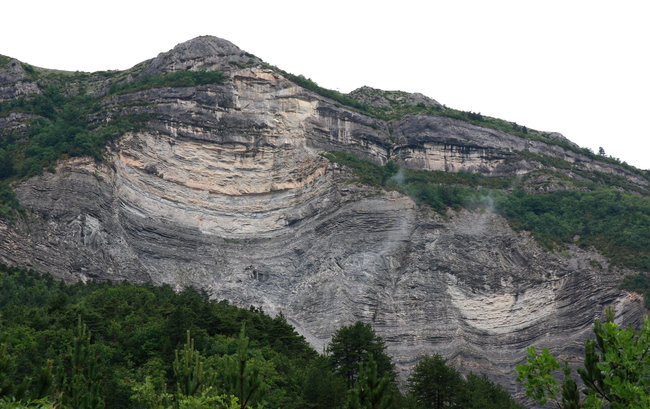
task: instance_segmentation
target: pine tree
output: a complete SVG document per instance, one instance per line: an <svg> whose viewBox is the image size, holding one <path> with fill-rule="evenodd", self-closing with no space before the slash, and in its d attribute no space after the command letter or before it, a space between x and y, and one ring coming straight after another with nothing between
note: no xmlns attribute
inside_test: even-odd
<svg viewBox="0 0 650 409"><path fill-rule="evenodd" d="M245 336L245 324L242 324L239 337L239 345L237 354L228 358L225 363L225 379L230 393L234 395L238 398L241 409L247 409L251 403L261 399L265 392L265 384L257 366L250 363L248 350L249 342L249 338Z"/></svg>
<svg viewBox="0 0 650 409"><path fill-rule="evenodd" d="M582 406L580 402L580 397L576 382L571 375L571 369L566 361L563 369L564 375L564 380L562 386L562 407L566 409L580 409Z"/></svg>
<svg viewBox="0 0 650 409"><path fill-rule="evenodd" d="M62 398L64 405L77 409L104 409L104 402L99 391L98 362L95 351L90 342L91 335L86 326L79 315L75 336L67 356L67 371L59 373L59 382L63 391Z"/></svg>
<svg viewBox="0 0 650 409"><path fill-rule="evenodd" d="M350 392L348 405L350 409L384 409L389 408L393 400L393 395L391 389L391 381L388 375L379 378L377 372L377 365L371 354L366 363L360 363L359 376L355 387Z"/></svg>
<svg viewBox="0 0 650 409"><path fill-rule="evenodd" d="M17 400L21 400L25 394L30 382L28 378L24 378L22 382L16 383L13 378L12 362L11 357L7 351L5 343L0 346L0 398L5 397Z"/></svg>
<svg viewBox="0 0 650 409"><path fill-rule="evenodd" d="M570 370L565 363L565 380L561 389L552 373L561 367L546 347L539 356L533 346L527 349L529 356L527 364L517 365L518 381L523 382L526 389L526 394L542 405L550 400L556 402L557 406L563 409L583 408L588 409L604 408L621 409L646 409L650 407L650 345L650 321L645 316L643 327L636 331L632 328L619 328L614 321L614 311L609 306L606 312L606 322L595 321L594 330L595 340L585 341L585 353L584 368L579 368L578 372L585 386L583 391L585 398L581 400L574 382L570 375Z"/></svg>
<svg viewBox="0 0 650 409"><path fill-rule="evenodd" d="M425 355L415 366L408 380L409 384L409 390L414 396L420 407L427 409L439 409L457 406L458 396L462 391L464 383L460 374L453 368L446 365L446 360L441 356L436 354L432 356Z"/></svg>
<svg viewBox="0 0 650 409"><path fill-rule="evenodd" d="M331 371L329 360L324 356L319 356L311 362L310 366L305 371L302 389L302 397L308 404L310 409L334 409L343 406L346 402L346 388L345 380L338 374Z"/></svg>
<svg viewBox="0 0 650 409"><path fill-rule="evenodd" d="M366 361L371 354L377 365L377 370L380 377L387 375L392 382L396 376L393 365L389 356L385 353L386 347L384 342L381 337L378 337L370 325L357 321L354 325L341 327L334 335L327 349L331 363L336 373L340 374L346 379L348 389L353 387L358 376L360 363Z"/></svg>
<svg viewBox="0 0 650 409"><path fill-rule="evenodd" d="M194 341L190 336L190 331L187 329L187 339L182 352L175 350L175 359L173 363L173 370L177 383L177 395L191 396L200 394L207 384L215 383L213 376L206 375L200 353L194 349Z"/></svg>
<svg viewBox="0 0 650 409"><path fill-rule="evenodd" d="M36 402L41 401L44 407L48 405L47 399L53 384L52 361L48 360L45 366L42 368L34 386L30 388L33 384L31 379L27 377L23 378L19 383L14 379L15 373L12 363L12 359L6 348L6 343L0 346L0 400L4 399L13 402L19 402L24 401L29 406L30 402Z"/></svg>

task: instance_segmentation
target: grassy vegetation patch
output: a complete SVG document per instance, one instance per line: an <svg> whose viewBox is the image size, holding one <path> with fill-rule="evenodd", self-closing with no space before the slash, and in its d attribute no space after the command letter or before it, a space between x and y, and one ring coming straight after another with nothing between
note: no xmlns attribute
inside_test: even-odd
<svg viewBox="0 0 650 409"><path fill-rule="evenodd" d="M148 89L166 87L188 87L209 84L223 84L225 76L222 72L216 71L179 71L168 74L154 75L144 75L140 77L135 81L116 83L111 84L109 94L118 94L129 93Z"/></svg>
<svg viewBox="0 0 650 409"><path fill-rule="evenodd" d="M0 181L0 218L11 219L13 218L15 211L20 210L20 206L15 194L9 185Z"/></svg>
<svg viewBox="0 0 650 409"><path fill-rule="evenodd" d="M537 162L545 166L551 167L559 169L570 169L574 168L574 164L567 161L559 158L536 153L531 152L527 149L520 151L514 151L520 157L532 161Z"/></svg>
<svg viewBox="0 0 650 409"><path fill-rule="evenodd" d="M11 60L12 59L8 57L3 55L0 55L0 68L4 68L8 65Z"/></svg>
<svg viewBox="0 0 650 409"><path fill-rule="evenodd" d="M622 289L636 292L644 295L644 305L646 309L650 309L650 279L646 273L640 273L632 276L625 277L620 287Z"/></svg>
<svg viewBox="0 0 650 409"><path fill-rule="evenodd" d="M548 170L541 170L547 173L554 173L555 176L568 182L568 186L581 187L588 187L594 190L598 186L605 187L612 186L621 187L628 191L640 193L646 195L650 194L650 190L630 181L626 177L615 174L589 170L581 163L574 163L558 158L537 153L533 153L526 149L521 151L515 151L518 157L539 163L545 167L570 171L572 173L579 176L585 180L581 181L559 173ZM645 177L645 172L637 170L635 173L640 174Z"/></svg>
<svg viewBox="0 0 650 409"><path fill-rule="evenodd" d="M487 193L486 189L502 189L512 185L513 178L487 177L477 173L463 172L456 173L439 171L416 171L398 167L394 162L390 161L384 166L377 165L367 160L359 158L352 154L345 152L331 152L323 155L331 161L344 165L352 169L356 175L354 181L365 184L398 191L407 194L420 203L427 204L437 211L444 214L447 208L473 207L482 201Z"/></svg>

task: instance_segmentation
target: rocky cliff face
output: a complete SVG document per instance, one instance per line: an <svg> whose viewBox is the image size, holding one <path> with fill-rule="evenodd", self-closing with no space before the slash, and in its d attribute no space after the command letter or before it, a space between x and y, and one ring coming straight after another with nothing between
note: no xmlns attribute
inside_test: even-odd
<svg viewBox="0 0 650 409"><path fill-rule="evenodd" d="M281 312L319 350L339 326L359 320L373 323L404 375L423 353L441 353L464 371L485 372L514 391L514 364L523 361L527 345L547 345L567 358L581 355L581 346L606 304L614 306L622 324L637 323L643 311L638 296L618 290L623 270L612 268L599 254L571 247L565 254L546 252L526 232L515 233L502 217L492 212L458 211L444 218L401 194L348 183L348 172L319 155L329 150L346 150L382 164L389 159L413 169L479 172L490 175L528 175L545 166L518 152L525 150L575 164L587 170L621 176L639 188L648 188L648 180L613 164L594 161L567 148L438 116L413 115L389 122L364 115L298 86L225 40L202 36L140 65L140 71L127 78L180 70L217 69L226 73L225 83L187 87L163 87L107 96L101 102L108 111L151 114L146 128L128 133L107 148L104 163L82 158L60 161L54 171L19 182L14 188L27 215L12 222L0 219L0 262L50 272L65 280L124 280L205 288L215 299L226 299L243 306L258 305L271 314ZM4 84L1 96L10 98L27 88ZM24 122L0 117L2 130ZM99 81L90 92L106 93L106 84ZM415 103L434 104L438 102L415 95ZM387 103L370 97L368 103Z"/></svg>

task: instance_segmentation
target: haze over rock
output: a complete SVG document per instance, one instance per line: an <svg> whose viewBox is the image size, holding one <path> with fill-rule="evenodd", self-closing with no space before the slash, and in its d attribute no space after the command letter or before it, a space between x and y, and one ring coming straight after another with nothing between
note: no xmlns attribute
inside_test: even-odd
<svg viewBox="0 0 650 409"><path fill-rule="evenodd" d="M528 191L563 189L561 175L580 178L573 168L556 168L530 158L538 154L578 166L582 170L623 178L638 189L648 189L649 181L628 168L595 159L569 146L547 142L558 135L527 138L458 119L417 112L392 121L370 116L302 87L226 40L206 36L193 39L138 65L119 81L128 82L143 76L187 70L224 71L224 84L153 88L108 95L106 81L90 76L88 92L104 93L102 112L151 115L143 129L129 132L108 146L102 163L86 157L60 160L54 170L16 183L14 190L29 214L14 221L0 220L0 262L49 272L65 280L123 280L205 288L211 296L244 306L255 305L272 314L282 313L320 351L338 327L359 320L372 323L404 375L422 353L441 353L463 371L483 372L515 391L514 365L524 359L527 345L547 346L566 357L582 355L582 343L607 304L615 307L621 325L637 324L643 312L639 296L619 290L620 278L629 271L613 266L597 252L569 246L565 253L547 251L526 232L514 232L503 217L490 211L453 210L445 218L403 194L351 183L349 171L321 156L324 151L347 151L382 165L390 160L408 169L478 172L485 175L519 177ZM441 104L420 94L399 94L364 88L351 93L362 103L385 108L396 102L435 107ZM0 98L14 98L28 91L18 69L0 69ZM7 118L0 118L2 132L19 123ZM111 115L101 114L94 121L110 121ZM535 173L547 167L557 173Z"/></svg>

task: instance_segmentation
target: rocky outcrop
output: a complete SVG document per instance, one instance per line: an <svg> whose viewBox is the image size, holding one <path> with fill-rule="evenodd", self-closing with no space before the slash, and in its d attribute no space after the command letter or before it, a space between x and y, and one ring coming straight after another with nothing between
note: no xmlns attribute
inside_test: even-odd
<svg viewBox="0 0 650 409"><path fill-rule="evenodd" d="M22 63L17 60L7 58L6 62L3 63L4 67L0 66L0 102L6 101L23 96L27 95L40 93L40 89L36 83L30 79ZM6 57L0 56L1 59Z"/></svg>
<svg viewBox="0 0 650 409"><path fill-rule="evenodd" d="M349 95L359 102L375 107L389 109L396 105L402 105L406 104L411 105L419 105L424 107L431 106L441 106L441 104L434 100L420 93L408 93L401 91L385 91L365 86L352 91Z"/></svg>
<svg viewBox="0 0 650 409"><path fill-rule="evenodd" d="M544 166L538 163L533 163L517 153L527 151L559 160L569 165L574 165L589 172L601 172L620 176L641 187L648 188L650 184L648 179L637 173L608 162L594 160L583 154L556 144L550 144L538 140L524 138L504 132L482 127L456 119L437 116L412 115L392 123L391 134L396 141L393 157L404 166L416 169L454 171L465 170L497 176L521 175ZM550 138L565 142L564 137L559 134L549 134ZM564 169L553 169L560 172Z"/></svg>
<svg viewBox="0 0 650 409"><path fill-rule="evenodd" d="M213 297L245 306L256 305L273 314L281 312L319 350L339 326L360 320L373 323L404 375L422 353L442 353L464 371L485 372L514 391L514 365L523 360L527 345L547 345L564 356L575 357L605 305L613 305L622 324L637 324L643 311L637 296L618 290L622 273L596 253L571 247L566 254L546 252L527 233L515 233L501 216L490 212L461 211L444 218L400 194L348 183L350 174L319 155L330 150L347 150L382 164L390 158L410 168L456 171L466 170L498 175L518 175L536 167L515 153L526 149L628 177L643 186L647 181L611 164L591 162L572 151L446 118L416 115L391 123L365 116L300 87L273 70L257 66L242 68L229 62L254 59L226 41L203 36L143 64L142 71L155 73L183 69L222 69L229 75L224 83L181 88L160 88L110 96L101 101L106 110L153 115L144 129L126 134L107 149L104 163L79 158L60 162L55 171L25 180L14 187L27 215L12 222L0 220L0 262L47 271L65 280L124 280L205 288Z"/></svg>
<svg viewBox="0 0 650 409"><path fill-rule="evenodd" d="M178 71L228 71L240 64L262 63L260 59L249 53L245 52L227 40L208 36L202 36L190 41L179 44L171 50L160 54L152 60L145 62L143 73L149 75L154 75Z"/></svg>

